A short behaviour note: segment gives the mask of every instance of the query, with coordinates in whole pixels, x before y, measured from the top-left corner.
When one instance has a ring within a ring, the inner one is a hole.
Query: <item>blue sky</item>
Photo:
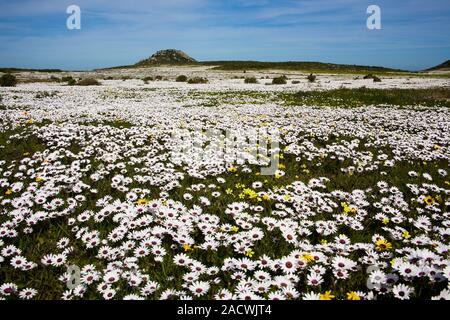
[[[132,64],[160,49],[175,48],[183,50],[198,60],[312,61],[382,66],[416,70],[430,67],[450,59],[450,0],[280,0],[276,1],[258,0],[127,0],[120,1],[104,0],[0,0],[0,66],[36,68],[88,69],[111,66]],[[368,30],[366,26],[367,15],[366,10],[371,3],[381,8],[382,30]],[[81,7],[81,30],[68,30],[66,26],[67,14],[66,9],[71,3]]]

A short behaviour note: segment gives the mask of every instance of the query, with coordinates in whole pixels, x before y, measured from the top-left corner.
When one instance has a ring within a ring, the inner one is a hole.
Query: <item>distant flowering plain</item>
[[[450,109],[425,106],[365,106],[354,108],[317,106],[292,106],[263,95],[280,89],[261,85],[251,86],[260,93],[246,94],[247,85],[233,86],[240,94],[221,101],[222,85],[146,84],[136,80],[122,81],[108,80],[101,86],[84,88],[42,83],[22,84],[15,88],[1,88],[0,110],[0,299],[264,299],[325,300],[450,299],[450,178],[449,174]],[[268,165],[267,159],[252,158],[249,150],[242,150],[241,158],[232,163],[224,161],[219,154],[189,158],[178,151],[186,132],[196,132],[192,137],[201,146],[221,143],[203,132],[212,129],[244,136],[256,127],[277,130],[279,148],[267,150],[278,160],[274,175],[262,175],[260,168]]]

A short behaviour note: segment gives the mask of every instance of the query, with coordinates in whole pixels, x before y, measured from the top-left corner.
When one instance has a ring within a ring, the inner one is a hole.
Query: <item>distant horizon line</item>
[[[342,63],[326,62],[319,61],[299,60],[273,61],[253,60],[204,60],[200,61],[197,61],[197,63],[169,64],[171,63],[163,64],[157,64],[153,65],[154,67],[163,66],[183,66],[200,64],[204,63],[237,62],[244,62],[267,63],[315,63],[335,65],[346,66],[368,67],[375,68],[379,68],[390,69],[394,71],[413,72],[419,72],[428,70],[432,68],[412,70],[406,69],[399,69],[393,68],[377,65],[363,65]],[[45,72],[46,70],[50,71],[67,72],[83,72],[100,70],[113,69],[117,69],[131,67],[139,67],[143,68],[148,67],[152,67],[151,65],[145,66],[136,66],[136,64],[130,64],[128,65],[122,65],[112,66],[98,67],[82,69],[74,69],[41,67],[31,68],[27,67],[7,66],[0,66],[0,71],[3,69],[7,69],[21,71],[38,71]]]
[[[335,65],[342,66],[349,66],[387,69],[398,72],[413,72],[411,73],[429,71],[449,61],[449,60],[444,61],[440,64],[424,69],[403,69],[390,67],[386,67],[381,65],[366,65],[346,63],[325,62],[321,61],[301,60],[273,60],[269,61],[265,60],[253,60],[249,59],[247,60],[196,60],[196,62],[188,63],[173,64],[167,63],[156,64],[153,66],[169,66],[171,65],[176,66],[191,65],[209,63],[217,63],[219,64],[225,62],[230,63],[234,62],[261,63],[314,63]],[[37,67],[37,68],[9,66],[0,66],[0,71],[9,69],[11,70],[20,71],[61,72],[84,72],[100,70],[115,69],[134,67],[147,67],[145,66],[136,66],[139,61],[133,64],[112,66],[98,67],[82,69],[71,69],[48,67]]]

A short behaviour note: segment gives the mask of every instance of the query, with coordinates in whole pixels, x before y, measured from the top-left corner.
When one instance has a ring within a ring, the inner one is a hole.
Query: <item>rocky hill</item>
[[[139,66],[152,65],[170,65],[195,64],[198,62],[184,52],[180,50],[172,49],[162,50],[158,51],[148,58],[141,61],[135,64]]]

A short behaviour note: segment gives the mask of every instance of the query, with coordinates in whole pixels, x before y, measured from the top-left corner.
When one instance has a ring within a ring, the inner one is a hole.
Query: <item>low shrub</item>
[[[315,75],[311,73],[307,78],[309,82],[313,83],[314,81],[315,83],[316,77],[317,79],[316,75]]]
[[[189,85],[190,84],[204,84],[208,83],[208,79],[200,77],[195,77],[188,80]]]
[[[53,97],[57,96],[57,93],[55,92],[41,91],[43,92],[38,92],[35,96],[36,99],[41,99],[46,98]]]
[[[254,77],[249,77],[245,78],[244,82],[248,84],[257,84],[258,82],[258,80]]]
[[[176,82],[184,82],[188,81],[188,77],[184,75],[180,75],[176,78]]]
[[[373,82],[382,82],[382,81],[379,77],[375,76],[373,78]]]
[[[74,80],[72,76],[65,76],[61,78],[61,81],[64,82],[68,82],[72,80]]]
[[[381,82],[382,80],[377,76],[373,74],[369,74],[365,76],[364,75],[364,79],[373,79],[373,82]]]
[[[85,78],[87,79],[83,79],[77,82],[76,85],[83,86],[88,86],[101,85],[101,84],[98,80],[91,78]]]
[[[279,85],[287,84],[287,77],[285,76],[279,76],[281,77],[277,77],[273,78],[272,83],[272,84]]]
[[[3,87],[12,87],[16,86],[17,82],[17,80],[15,76],[11,74],[4,74],[4,75],[0,77],[0,86]]]

